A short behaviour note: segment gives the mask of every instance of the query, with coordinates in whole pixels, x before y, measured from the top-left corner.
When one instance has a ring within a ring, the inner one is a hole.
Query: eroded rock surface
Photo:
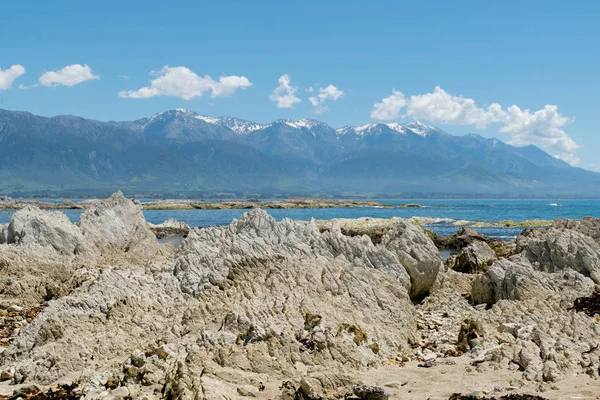
[[[252,397],[285,399],[306,398],[339,399],[354,395],[360,398],[391,398],[405,383],[375,384],[361,380],[362,371],[393,366],[401,377],[403,364],[416,360],[429,370],[453,363],[457,356],[469,358],[475,382],[479,373],[502,370],[547,389],[574,374],[589,376],[590,382],[596,382],[600,365],[600,325],[593,315],[569,310],[576,299],[593,295],[594,261],[599,249],[591,236],[566,228],[527,233],[517,240],[519,254],[495,260],[485,240],[473,240],[465,246],[475,267],[469,275],[452,270],[440,271],[441,261],[437,248],[421,227],[397,218],[375,242],[368,235],[347,235],[336,222],[324,230],[315,223],[289,220],[277,222],[264,211],[255,210],[226,226],[191,230],[179,248],[159,244],[143,218],[139,204],[119,194],[89,207],[79,226],[36,210],[36,219],[16,217],[14,225],[19,241],[0,245],[0,312],[10,316],[10,339],[0,358],[0,375],[16,389],[77,381],[86,399],[108,398],[233,399]],[[76,237],[89,254],[72,250],[66,237]],[[19,310],[36,310],[35,316],[20,319]],[[43,221],[39,225],[21,221]]]
[[[84,250],[84,239],[82,233],[76,225],[72,224],[68,217],[63,212],[49,212],[43,211],[35,207],[27,207],[16,212],[12,217],[7,229],[6,242],[10,244],[27,245],[38,245],[44,247],[49,247],[63,254],[75,254]]]
[[[158,245],[156,237],[146,223],[140,203],[134,200],[128,199],[119,191],[108,199],[95,202],[81,215],[79,226],[84,237],[92,246],[102,254],[109,252],[125,252],[137,256],[145,256],[150,257],[158,252]]]
[[[443,263],[439,252],[437,248],[430,238],[426,235],[422,228],[407,221],[399,220],[386,236],[382,240],[382,245],[387,249],[394,253],[409,275],[411,280],[410,294],[412,299],[422,299],[428,294],[435,281],[441,267]]]
[[[562,229],[567,229],[576,231],[584,235],[592,238],[598,244],[600,244],[600,219],[591,217],[585,217],[578,220],[562,219],[558,219],[553,222],[551,226],[553,228],[561,230]]]
[[[483,271],[497,259],[496,253],[486,242],[478,241],[468,245],[459,252],[456,256],[452,258],[450,267],[459,272],[468,273],[477,273]]]
[[[549,272],[554,272],[565,269],[571,269],[591,278],[595,283],[600,283],[600,246],[589,236],[570,229],[550,228],[546,230],[534,229],[527,230],[517,238],[517,252],[523,254],[533,264],[536,269]]]

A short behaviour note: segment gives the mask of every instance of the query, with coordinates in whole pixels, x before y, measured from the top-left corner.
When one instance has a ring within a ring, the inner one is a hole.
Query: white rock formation
[[[536,269],[551,272],[566,269],[572,269],[592,279],[595,283],[600,283],[600,246],[589,236],[570,229],[550,228],[546,230],[535,229],[529,231],[517,238],[517,252],[522,253],[533,264]]]
[[[594,318],[568,310],[576,297],[587,296],[594,290],[592,260],[594,239],[568,229],[533,234],[519,239],[521,255],[495,261],[480,274],[439,272],[441,261],[436,248],[420,227],[398,219],[376,245],[369,236],[346,236],[335,222],[322,233],[314,222],[276,221],[261,209],[250,212],[228,226],[192,230],[179,248],[165,251],[147,226],[139,205],[117,193],[109,200],[100,202],[82,216],[81,237],[95,256],[67,255],[56,249],[64,238],[48,227],[62,226],[51,218],[42,229],[28,227],[26,218],[15,218],[14,237],[36,239],[31,245],[0,244],[0,303],[28,308],[45,303],[43,311],[30,323],[23,322],[0,357],[0,376],[9,377],[12,384],[43,384],[80,379],[89,399],[117,397],[199,399],[256,397],[277,398],[277,392],[267,395],[261,391],[263,381],[276,388],[280,399],[293,399],[297,392],[309,397],[342,398],[358,385],[361,370],[414,358],[445,363],[445,354],[456,354],[459,335],[471,334],[466,357],[472,357],[474,372],[499,369],[514,370],[514,376],[545,384],[578,372],[598,380],[600,326]],[[411,302],[429,292],[429,296],[416,306]],[[46,247],[39,242],[57,240]]]
[[[0,244],[3,244],[7,242],[8,230],[8,224],[0,224]]]
[[[502,300],[523,300],[541,298],[546,298],[549,294],[569,290],[578,295],[588,295],[593,291],[594,283],[583,275],[569,269],[563,270],[558,273],[546,273],[535,270],[531,263],[521,255],[509,258],[497,260],[483,273],[476,277],[472,285],[472,299],[476,304],[485,303],[490,305]]]
[[[439,251],[433,242],[425,233],[421,227],[413,224],[405,220],[399,220],[391,229],[388,235],[382,239],[382,245],[396,256],[401,265],[405,268],[411,279],[410,296],[414,299],[420,299],[426,296],[436,280],[437,275],[443,263]]]
[[[26,245],[38,245],[44,247],[50,247],[63,254],[68,254],[72,255],[84,250],[84,241],[83,236],[77,226],[73,224],[65,214],[61,212],[47,212],[32,206],[30,206],[16,212],[12,217],[8,226],[7,233],[7,243],[11,244]]]
[[[119,191],[114,194],[108,199],[95,202],[81,215],[79,224],[82,234],[89,243],[102,254],[113,252],[123,252],[141,256],[151,256],[158,251],[158,245],[156,237],[148,227],[143,214],[142,208],[139,202],[128,199]]]

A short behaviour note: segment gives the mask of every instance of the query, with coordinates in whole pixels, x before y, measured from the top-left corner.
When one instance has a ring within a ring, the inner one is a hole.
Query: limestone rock
[[[551,227],[559,230],[568,229],[576,231],[584,235],[591,237],[596,243],[600,245],[600,219],[591,217],[585,217],[579,220],[563,219],[557,219],[552,223]]]
[[[240,373],[276,376],[295,374],[296,365],[312,366],[324,370],[349,371],[382,364],[402,351],[409,351],[415,328],[414,309],[408,295],[410,280],[404,268],[390,251],[381,246],[375,246],[367,237],[346,237],[337,229],[321,234],[312,222],[278,221],[258,209],[227,226],[192,230],[180,248],[175,270],[131,265],[98,270],[69,295],[52,301],[3,353],[3,365],[14,366],[17,372],[13,380],[49,383],[86,370],[82,380],[92,380],[97,372],[107,369],[106,358],[121,360],[123,367],[112,374],[128,376],[127,384],[164,387],[169,396],[191,399],[204,389],[208,396],[238,397],[237,388],[249,381]],[[340,378],[314,376],[324,390],[342,385]]]
[[[558,273],[546,273],[535,270],[529,261],[521,255],[505,259],[497,260],[483,273],[473,280],[471,296],[474,303],[480,303],[493,304],[500,300],[506,299],[513,300],[522,300],[540,298],[544,298],[553,293],[559,293],[569,299],[574,299],[578,293],[592,293],[594,286],[593,281],[580,274],[569,270]]]
[[[8,224],[0,224],[0,244],[3,244],[7,242],[8,230]]]
[[[438,248],[461,249],[476,241],[486,241],[488,240],[486,236],[477,232],[471,228],[462,226],[458,229],[457,233],[451,236],[447,237],[441,237],[436,235],[434,239],[435,243]]]
[[[179,236],[184,237],[188,235],[190,228],[187,224],[181,222],[174,219],[169,219],[160,224],[147,223],[151,231],[155,234],[158,239],[161,239],[170,236]]]
[[[468,245],[459,252],[454,259],[452,267],[455,271],[466,273],[477,273],[482,271],[490,265],[497,259],[496,254],[492,248],[485,242],[477,241]]]
[[[536,269],[549,272],[554,272],[566,269],[571,269],[591,278],[595,283],[600,283],[600,246],[589,236],[570,229],[550,228],[546,230],[534,229],[527,230],[517,237],[517,252],[521,253],[533,264]]]
[[[69,218],[64,213],[58,212],[47,212],[34,207],[30,206],[16,212],[12,217],[8,226],[7,233],[7,243],[11,244],[26,245],[37,245],[51,248],[63,254],[75,254],[84,250],[84,239],[78,227],[70,222]]]
[[[292,259],[307,265],[329,259],[339,258],[354,266],[378,269],[394,275],[406,289],[410,288],[411,280],[404,266],[398,260],[393,253],[380,246],[374,246],[367,236],[357,237],[344,236],[336,225],[331,232],[320,233],[314,222],[306,223],[285,219],[279,222],[262,210],[257,209],[246,214],[227,227],[217,227],[192,230],[180,249],[180,256],[176,263],[174,273],[181,281],[183,291],[190,294],[195,294],[209,285],[214,285],[226,279],[232,268],[241,263],[247,263],[257,259],[259,263],[272,259]]]
[[[125,198],[119,190],[108,199],[95,202],[80,216],[80,228],[84,238],[103,254],[113,251],[130,253],[134,255],[151,256],[158,251],[158,245],[156,237],[148,227],[143,214],[141,204]]]
[[[386,236],[382,240],[382,245],[396,256],[401,264],[409,274],[411,282],[410,295],[412,299],[419,300],[426,296],[433,285],[443,263],[439,251],[433,242],[427,235],[422,228],[407,221],[403,220],[399,220]]]

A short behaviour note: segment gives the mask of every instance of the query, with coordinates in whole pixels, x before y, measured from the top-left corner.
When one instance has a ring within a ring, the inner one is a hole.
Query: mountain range
[[[600,174],[574,167],[533,146],[515,147],[496,139],[473,134],[455,136],[417,121],[406,123],[372,123],[335,129],[322,122],[310,119],[294,120],[278,120],[267,125],[230,117],[213,118],[178,108],[135,121],[119,122],[103,122],[71,116],[41,117],[27,112],[0,110],[0,194],[17,195],[100,195],[118,188],[134,194],[181,196],[381,196],[454,195],[479,196],[600,196]]]

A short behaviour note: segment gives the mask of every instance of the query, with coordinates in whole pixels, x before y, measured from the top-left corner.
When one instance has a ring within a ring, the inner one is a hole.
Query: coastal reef
[[[597,398],[600,393],[600,317],[597,306],[600,281],[600,220],[555,221],[551,227],[525,230],[515,241],[499,243],[464,227],[450,238],[439,238],[414,221],[395,218],[386,222],[358,220],[310,221],[276,220],[262,209],[253,209],[225,227],[193,228],[173,220],[155,226],[145,222],[141,203],[117,192],[108,199],[91,202],[75,225],[63,213],[27,206],[15,213],[9,223],[0,227],[0,398],[63,399],[322,399],[424,399],[475,398],[530,399]],[[456,254],[444,263],[439,248],[452,245]],[[182,240],[178,245],[162,239],[175,235]]]

